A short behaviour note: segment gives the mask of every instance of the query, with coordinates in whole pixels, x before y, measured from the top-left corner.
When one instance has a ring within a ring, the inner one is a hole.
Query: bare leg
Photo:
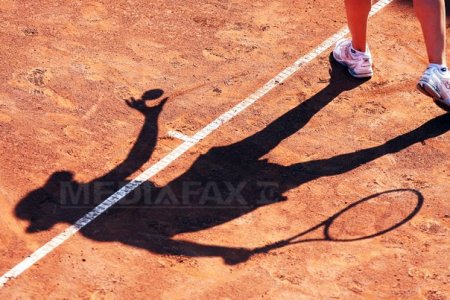
[[[367,25],[368,17],[371,7],[371,0],[345,0],[345,4],[348,24],[351,34],[352,38],[352,44],[354,49],[362,52],[366,52],[367,36]],[[423,0],[419,2],[427,2]]]
[[[422,29],[426,45],[429,61],[430,63],[446,65],[446,45],[445,10],[445,4],[444,0],[414,0],[414,8],[417,16],[421,24]]]

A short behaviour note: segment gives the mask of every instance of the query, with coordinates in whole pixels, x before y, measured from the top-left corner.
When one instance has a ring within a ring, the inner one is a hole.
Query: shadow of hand
[[[147,106],[146,101],[148,100],[142,99],[136,99],[132,96],[129,100],[125,100],[125,102],[129,107],[134,109],[140,112],[145,115],[149,114],[152,111],[156,109],[162,109],[162,108],[165,104],[167,102],[168,98],[164,98],[158,105],[154,106]]]

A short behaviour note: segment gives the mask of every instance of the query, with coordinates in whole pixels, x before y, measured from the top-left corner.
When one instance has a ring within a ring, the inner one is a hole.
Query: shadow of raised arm
[[[151,100],[144,97],[141,99],[130,98],[132,99],[126,101],[127,105],[143,114],[145,118],[144,122],[137,139],[126,158],[110,172],[97,179],[96,181],[123,180],[135,172],[150,159],[157,142],[158,134],[158,119],[161,112],[168,99],[169,98],[164,98],[156,106],[149,106],[146,104],[146,100]]]

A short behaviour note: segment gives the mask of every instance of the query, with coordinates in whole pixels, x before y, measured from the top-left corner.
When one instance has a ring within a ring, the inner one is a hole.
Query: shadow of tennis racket
[[[419,191],[412,189],[396,189],[372,195],[353,203],[324,221],[309,229],[287,239],[282,240],[253,250],[253,254],[264,253],[280,248],[295,244],[320,241],[337,242],[351,242],[369,239],[380,236],[401,226],[413,218],[420,210],[423,205],[424,199],[423,195]],[[306,237],[310,235],[321,232],[321,237]],[[410,210],[413,204],[413,211]]]

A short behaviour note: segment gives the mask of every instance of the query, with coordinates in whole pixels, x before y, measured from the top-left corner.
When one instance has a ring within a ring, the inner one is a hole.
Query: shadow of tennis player
[[[315,95],[292,109],[260,131],[234,144],[213,148],[196,160],[188,170],[163,187],[156,187],[149,183],[144,184],[114,208],[110,214],[101,216],[90,225],[80,230],[83,235],[95,241],[117,241],[135,247],[146,249],[154,253],[196,257],[213,256],[222,257],[227,264],[234,264],[244,261],[254,254],[265,252],[294,243],[290,239],[255,249],[231,248],[178,240],[174,238],[177,234],[204,230],[230,221],[263,206],[286,200],[284,193],[305,183],[326,176],[333,176],[347,172],[389,153],[396,153],[416,143],[441,135],[450,129],[450,114],[442,115],[409,132],[392,139],[381,145],[325,159],[298,163],[287,166],[271,163],[262,158],[284,140],[304,127],[313,116],[344,91],[353,89],[364,82],[349,77],[345,70],[332,62],[330,83]],[[134,100],[128,104],[133,108],[140,110],[146,117],[146,122],[127,159],[115,170],[87,185],[85,194],[90,197],[81,197],[80,183],[73,183],[70,173],[60,173],[64,178],[51,177],[45,187],[31,193],[17,205],[16,214],[18,218],[30,221],[29,232],[45,230],[59,222],[73,223],[99,202],[98,193],[105,197],[114,191],[110,188],[148,160],[156,142],[156,120],[164,102],[153,108],[148,108],[143,100]],[[408,215],[388,228],[393,230],[414,216],[420,209],[423,199],[419,192],[411,190],[418,200]],[[388,231],[381,230],[368,236],[375,237]],[[356,203],[366,202],[379,194],[362,200]],[[356,204],[343,210],[355,209]],[[59,193],[56,198],[54,191]]]

